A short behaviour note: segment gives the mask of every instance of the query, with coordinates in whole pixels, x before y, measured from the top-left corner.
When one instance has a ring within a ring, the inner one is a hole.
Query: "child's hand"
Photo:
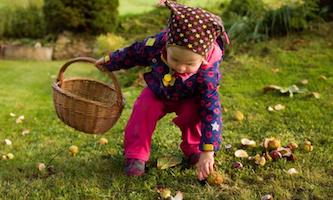
[[[196,164],[197,170],[197,176],[199,180],[203,180],[207,178],[210,173],[214,171],[214,152],[212,151],[210,152],[202,152],[200,155],[200,157],[198,163]]]
[[[106,71],[106,69],[103,65],[105,64],[105,58],[103,57],[99,59],[95,62],[95,66],[101,71]]]

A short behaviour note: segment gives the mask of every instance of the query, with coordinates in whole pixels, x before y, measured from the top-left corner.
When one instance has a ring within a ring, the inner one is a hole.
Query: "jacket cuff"
[[[217,145],[211,144],[200,144],[199,150],[200,149],[202,151],[218,151],[219,149],[219,145],[215,146]]]

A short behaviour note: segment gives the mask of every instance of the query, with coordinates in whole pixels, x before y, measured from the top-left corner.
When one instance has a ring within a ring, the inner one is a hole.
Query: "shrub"
[[[75,1],[71,0],[45,0],[43,9],[44,9],[45,16],[48,26],[48,30],[52,33],[57,33],[61,32],[65,30],[71,31],[76,33],[80,33],[84,32],[90,34],[97,34],[109,32],[113,32],[117,26],[118,8],[119,4],[119,0],[77,0]]]
[[[119,36],[115,35],[111,33],[109,33],[105,35],[101,35],[96,38],[95,48],[94,49],[94,54],[98,56],[102,56],[105,55],[110,52],[118,49],[124,47],[125,43],[126,45],[126,40],[123,38]]]
[[[0,36],[15,38],[25,37],[28,38],[38,38],[43,37],[46,31],[46,27],[42,10],[36,6],[32,5],[25,8],[24,7],[20,7],[13,9],[3,10],[2,15],[4,15],[6,19],[0,25]]]
[[[318,0],[309,0],[305,1],[297,0],[283,2],[278,0],[278,4],[268,5],[263,4],[262,1],[252,0],[247,0],[242,4],[240,0],[232,0],[222,15],[230,37],[233,39],[234,43],[240,43],[248,41],[256,41],[266,39],[271,36],[280,35],[284,35],[290,32],[297,31],[301,31],[307,29],[311,20],[318,19]],[[245,7],[248,6],[248,11]]]

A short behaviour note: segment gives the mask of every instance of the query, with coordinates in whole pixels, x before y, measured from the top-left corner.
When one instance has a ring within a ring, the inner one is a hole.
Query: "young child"
[[[219,65],[222,59],[223,51],[222,35],[229,44],[221,19],[217,16],[202,9],[189,7],[167,0],[162,2],[172,11],[167,30],[152,37],[147,38],[140,42],[136,42],[128,47],[111,53],[95,62],[97,67],[103,66],[112,71],[130,68],[136,66],[151,66],[151,71],[143,75],[147,85],[135,102],[132,113],[125,130],[124,146],[125,162],[125,173],[130,176],[140,176],[144,174],[145,162],[149,159],[152,137],[157,121],[167,113],[175,112],[177,116],[173,121],[180,129],[182,133],[182,140],[180,147],[189,163],[195,165],[196,163],[198,179],[203,180],[213,171],[214,159],[214,152],[219,150],[221,141],[221,131],[222,127],[221,108],[218,92],[218,87],[221,76],[219,70]]]

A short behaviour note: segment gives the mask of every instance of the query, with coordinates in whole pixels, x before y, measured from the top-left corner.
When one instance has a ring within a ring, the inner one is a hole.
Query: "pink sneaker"
[[[140,176],[144,175],[145,169],[145,161],[133,158],[127,158],[125,161],[125,171],[126,175],[131,176]]]

